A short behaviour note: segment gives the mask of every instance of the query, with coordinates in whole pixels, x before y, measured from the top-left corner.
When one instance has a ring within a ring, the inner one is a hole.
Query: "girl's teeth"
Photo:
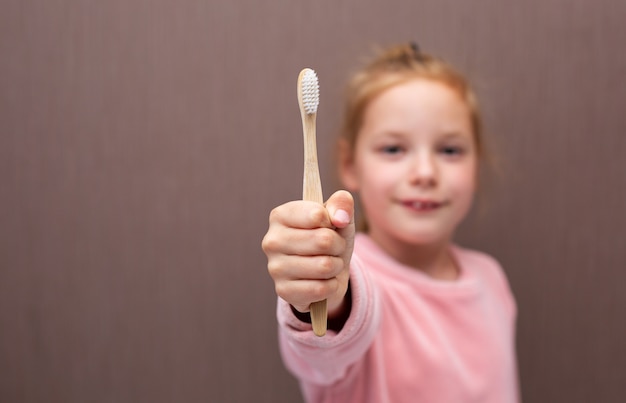
[[[413,205],[414,208],[419,209],[431,209],[436,207],[435,203],[427,202],[414,202]]]

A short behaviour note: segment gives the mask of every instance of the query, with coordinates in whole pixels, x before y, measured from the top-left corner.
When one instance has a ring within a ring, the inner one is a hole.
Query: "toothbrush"
[[[323,204],[323,197],[317,157],[316,138],[316,116],[319,103],[319,87],[317,75],[313,69],[305,68],[300,72],[297,83],[298,101],[302,120],[304,140],[304,164],[303,187],[303,200],[312,201]],[[311,303],[310,312],[313,330],[315,335],[320,336],[324,336],[327,329],[327,300]]]

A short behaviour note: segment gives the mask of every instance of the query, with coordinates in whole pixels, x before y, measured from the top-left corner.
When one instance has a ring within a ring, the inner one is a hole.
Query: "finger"
[[[333,223],[336,227],[336,232],[346,241],[343,257],[347,268],[350,262],[354,243],[355,230],[354,217],[354,200],[352,196],[349,192],[340,190],[334,193],[327,201],[326,206]],[[345,218],[349,216],[349,220]]]
[[[339,285],[337,279],[334,278],[326,280],[311,280],[289,281],[276,283],[275,287],[277,295],[289,303],[300,312],[308,312],[310,303],[327,299],[336,293]]]
[[[330,218],[327,211],[324,206],[316,202],[299,200],[286,203],[274,209],[270,214],[270,224],[275,222],[291,228],[309,229],[320,228],[331,228],[332,226]]]
[[[288,280],[292,281],[303,280],[324,280],[333,278],[341,274],[344,267],[344,262],[342,258],[333,256],[312,256],[308,257],[292,256],[281,256],[268,261],[268,270],[272,278],[276,281],[283,281]]]
[[[336,231],[329,228],[305,229],[284,228],[282,229],[268,232],[265,236],[262,243],[263,250],[268,254],[278,254],[302,256],[314,256],[321,255],[338,256],[343,253],[346,247],[346,240]]]
[[[344,228],[354,222],[354,200],[351,194],[343,189],[334,193],[326,202],[326,208],[332,224],[333,225],[338,228]]]

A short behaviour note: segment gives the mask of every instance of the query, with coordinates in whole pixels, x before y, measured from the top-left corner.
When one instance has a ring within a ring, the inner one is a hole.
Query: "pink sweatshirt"
[[[519,401],[514,341],[516,305],[501,267],[494,259],[482,253],[453,246],[452,251],[461,269],[460,279],[453,282],[437,281],[418,271],[400,264],[387,255],[366,235],[358,233],[351,265],[350,284],[352,295],[352,312],[340,333],[330,331],[323,337],[314,336],[311,325],[297,319],[286,302],[280,299],[277,307],[281,355],[286,366],[299,380],[306,402],[368,403],[435,402],[456,403],[506,403]]]

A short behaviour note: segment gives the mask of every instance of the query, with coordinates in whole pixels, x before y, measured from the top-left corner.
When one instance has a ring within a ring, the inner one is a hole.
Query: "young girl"
[[[340,147],[339,175],[346,189],[358,195],[366,221],[363,232],[354,233],[354,200],[346,190],[334,193],[324,206],[304,201],[290,202],[273,209],[263,246],[277,294],[280,347],[285,365],[299,379],[306,402],[397,402],[503,403],[519,401],[514,341],[516,306],[500,264],[486,254],[457,246],[452,240],[456,228],[469,211],[477,185],[479,165],[485,156],[477,99],[465,79],[443,61],[420,52],[414,44],[390,48],[354,76],[348,86],[345,119]],[[308,312],[311,302],[328,299],[329,331],[323,338],[313,334]]]

